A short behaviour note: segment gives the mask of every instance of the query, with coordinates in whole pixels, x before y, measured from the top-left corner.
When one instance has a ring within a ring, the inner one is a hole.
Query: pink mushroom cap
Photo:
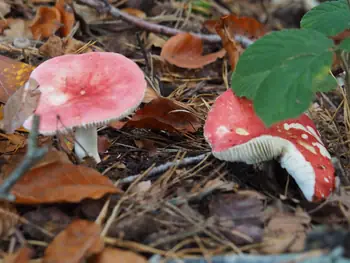
[[[36,80],[40,86],[41,95],[39,103],[35,113],[41,116],[40,129],[41,134],[54,134],[58,129],[62,131],[76,127],[86,127],[106,123],[112,120],[120,119],[128,115],[136,109],[143,99],[147,85],[143,72],[133,61],[120,54],[107,52],[93,52],[77,55],[65,55],[53,58],[46,61],[33,70],[30,77]],[[23,124],[28,130],[31,126],[31,117]],[[56,119],[59,115],[60,120]]]
[[[266,127],[262,120],[257,116],[254,110],[252,101],[245,98],[236,96],[232,90],[228,90],[218,97],[208,114],[204,129],[204,134],[205,138],[212,148],[213,155],[219,159],[227,161],[239,161],[251,164],[257,163],[273,159],[278,159],[282,165],[295,180],[306,198],[310,201],[317,201],[326,198],[335,188],[335,173],[330,154],[324,146],[321,140],[320,135],[311,119],[305,114],[295,118],[279,122],[270,127]]]

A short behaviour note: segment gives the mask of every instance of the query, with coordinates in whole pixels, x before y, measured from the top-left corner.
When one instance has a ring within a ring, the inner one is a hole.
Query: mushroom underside
[[[243,162],[249,164],[254,164],[274,159],[278,159],[282,168],[286,169],[289,174],[293,177],[307,200],[312,201],[315,190],[315,173],[312,166],[292,143],[285,139],[278,137],[268,135],[264,135],[253,139],[243,144],[235,146],[223,151],[218,152],[213,150],[213,155],[218,159],[231,162]]]

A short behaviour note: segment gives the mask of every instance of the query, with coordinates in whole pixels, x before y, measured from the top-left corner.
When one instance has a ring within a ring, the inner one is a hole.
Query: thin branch
[[[101,11],[108,11],[113,17],[124,20],[124,21],[132,24],[135,26],[150,32],[171,36],[176,35],[180,33],[185,33],[185,31],[157,24],[152,23],[136,17],[128,14],[129,13],[124,12],[108,3],[108,0],[101,0],[98,2],[99,6],[96,6],[96,3],[93,5],[90,0],[79,0],[79,2],[95,8]],[[213,43],[221,43],[221,39],[219,35],[215,34],[211,34],[191,33],[190,33],[206,42]],[[236,35],[235,40],[242,44],[244,47],[248,46],[254,42],[248,38],[244,36]]]
[[[178,160],[166,163],[153,168],[148,173],[144,178],[149,177],[162,173],[166,171],[170,168],[174,166],[183,166],[198,163],[208,156],[208,154],[202,154],[197,156],[187,157],[181,160]],[[135,175],[129,176],[120,180],[119,183],[123,184],[130,183],[134,181],[143,174],[139,174]]]
[[[39,132],[40,117],[38,115],[34,115],[31,129],[28,140],[28,147],[27,152],[23,160],[9,176],[5,180],[0,186],[0,199],[5,199],[9,201],[14,201],[15,197],[9,192],[12,188],[19,179],[47,153],[48,149],[49,148],[45,147],[39,148],[37,144],[37,139]]]

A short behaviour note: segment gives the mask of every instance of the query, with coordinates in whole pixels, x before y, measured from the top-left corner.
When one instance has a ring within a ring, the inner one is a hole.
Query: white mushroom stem
[[[101,160],[98,151],[98,143],[97,128],[96,126],[92,126],[87,128],[80,127],[76,128],[75,135],[75,139],[76,141],[74,145],[74,149],[76,154],[81,161],[84,157],[89,156],[93,157],[97,163],[101,162]]]

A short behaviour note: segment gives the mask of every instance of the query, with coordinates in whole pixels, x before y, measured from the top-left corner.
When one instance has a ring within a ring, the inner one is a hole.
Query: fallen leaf
[[[180,33],[168,39],[168,40],[164,45],[161,52],[160,56],[165,60],[171,64],[175,65],[182,68],[187,68],[192,69],[201,68],[206,65],[212,63],[218,59],[223,57],[226,53],[225,49],[221,49],[219,52],[211,53],[206,55],[202,55],[203,51],[203,44],[201,39],[192,35],[189,33]]]
[[[35,240],[39,240],[47,242],[51,242],[53,236],[55,236],[65,229],[71,222],[73,220],[69,216],[56,207],[47,207],[39,206],[37,209],[27,212],[21,215],[22,217],[30,222],[30,224],[24,224],[20,227],[23,231],[23,234],[28,237]],[[49,235],[42,231],[42,229],[51,234],[53,235]],[[40,229],[39,229],[34,226],[40,226]]]
[[[112,182],[106,177],[102,175],[97,171],[88,167],[59,162],[48,163],[47,165],[41,164],[37,167],[33,168],[28,172],[16,183],[12,189],[12,193],[16,196],[16,203],[27,204],[40,204],[47,203],[70,202],[78,202],[86,198],[98,199],[109,193],[121,193],[121,190],[114,186]]]
[[[10,14],[11,9],[11,5],[8,3],[4,2],[0,2],[0,16],[1,18],[5,17],[9,12]]]
[[[236,44],[236,42],[234,38],[234,36],[231,36],[227,29],[227,27],[225,24],[225,20],[221,19],[219,22],[216,26],[216,31],[217,33],[220,37],[222,41],[223,46],[227,52],[229,59],[231,67],[231,70],[234,71],[240,55],[243,53],[243,48],[238,44]]]
[[[52,7],[42,6],[38,8],[36,15],[30,27],[34,39],[39,40],[50,37],[50,36],[54,35],[57,30],[62,26],[61,21],[61,15],[59,11],[56,7]]]
[[[263,233],[263,213],[262,215],[263,208],[261,200],[253,196],[241,195],[238,193],[230,193],[224,194],[215,195],[209,204],[209,212],[210,216],[213,216],[217,223],[221,226],[222,232],[225,236],[237,244],[247,244],[261,241]]]
[[[22,247],[16,251],[17,252],[13,254],[9,254],[4,257],[4,263],[29,263],[32,255],[34,254],[34,251],[31,249],[27,247]]]
[[[266,34],[266,29],[264,25],[255,19],[251,17],[246,17],[244,16],[240,17],[232,14],[230,15],[226,15],[221,17],[217,20],[209,20],[204,23],[204,25],[207,29],[213,33],[216,29],[218,25],[223,24],[226,30],[232,39],[236,35],[241,35],[249,37],[251,39],[258,39]]]
[[[79,54],[91,52],[94,51],[87,44],[81,41],[77,40],[73,38],[61,39],[60,37],[56,36],[52,36],[39,48],[39,52],[43,55],[50,57],[54,57],[59,56],[66,54]]]
[[[286,212],[274,212],[268,222],[265,228],[262,248],[260,249],[263,253],[274,254],[284,253],[291,252],[299,252],[303,250],[305,242],[307,230],[310,224],[311,220],[308,214],[302,211],[297,210],[295,214],[290,213]]]
[[[106,152],[111,145],[111,143],[107,136],[98,136],[98,152],[101,154]]]
[[[155,154],[157,150],[157,147],[155,145],[155,141],[148,139],[140,139],[138,140],[134,140],[135,145],[140,149],[144,149],[150,152],[151,153]]]
[[[147,40],[147,42],[145,46],[146,49],[150,49],[152,46],[160,48],[162,48],[166,42],[167,41],[163,38],[153,33],[149,33]]]
[[[101,228],[98,224],[84,220],[79,219],[72,222],[66,229],[56,236],[54,240],[49,245],[45,251],[42,263],[53,263],[51,262],[59,263],[77,263],[81,262],[86,258],[92,255],[92,254],[96,254],[102,251],[104,246],[102,240],[100,236]]]
[[[3,239],[9,236],[15,232],[15,229],[20,220],[20,216],[17,213],[17,211],[15,207],[12,203],[5,201],[0,201],[0,235],[1,239]]]
[[[63,37],[65,37],[69,35],[73,27],[75,22],[75,18],[73,10],[71,6],[67,3],[66,4],[66,0],[57,0],[55,6],[60,13],[61,17],[61,23],[63,24],[59,29],[60,35]]]
[[[24,122],[34,113],[38,105],[41,93],[38,88],[39,86],[37,82],[33,79],[29,79],[26,83],[13,94],[10,97],[6,103],[4,109],[4,117],[1,123],[3,124],[3,129],[8,133],[13,133],[16,129],[21,127]]]
[[[99,254],[98,254],[94,261],[94,263],[114,263],[118,262],[122,263],[146,263],[148,262],[146,258],[142,256],[131,251],[128,251],[115,248],[106,248]]]
[[[171,132],[195,132],[202,126],[199,120],[184,104],[162,97],[153,100],[142,108],[138,110],[132,118],[123,125],[129,127],[142,128],[146,128],[158,130],[165,130]],[[109,124],[112,127],[117,129],[122,126],[120,121],[116,121]]]
[[[25,63],[22,63],[4,56],[0,56],[0,102],[5,103],[14,92],[19,88],[24,85],[26,81],[28,81],[30,75],[32,71],[35,67]]]
[[[26,144],[26,138],[23,136],[19,134],[4,134],[0,133],[0,136],[7,139],[7,141],[0,141],[0,152],[3,153],[7,153],[12,152],[24,147]]]
[[[3,33],[6,37],[13,39],[18,38],[26,38],[30,39],[32,38],[32,34],[30,29],[29,27],[31,23],[32,22],[21,19],[7,19],[8,25],[7,24],[8,29],[5,29]]]
[[[145,94],[145,95],[142,102],[144,103],[148,103],[154,99],[159,98],[160,96],[154,89],[148,86],[147,87]]]
[[[138,9],[134,8],[124,8],[122,9],[121,10],[121,11],[133,16],[143,19],[145,19],[147,17],[145,12],[142,11]]]

